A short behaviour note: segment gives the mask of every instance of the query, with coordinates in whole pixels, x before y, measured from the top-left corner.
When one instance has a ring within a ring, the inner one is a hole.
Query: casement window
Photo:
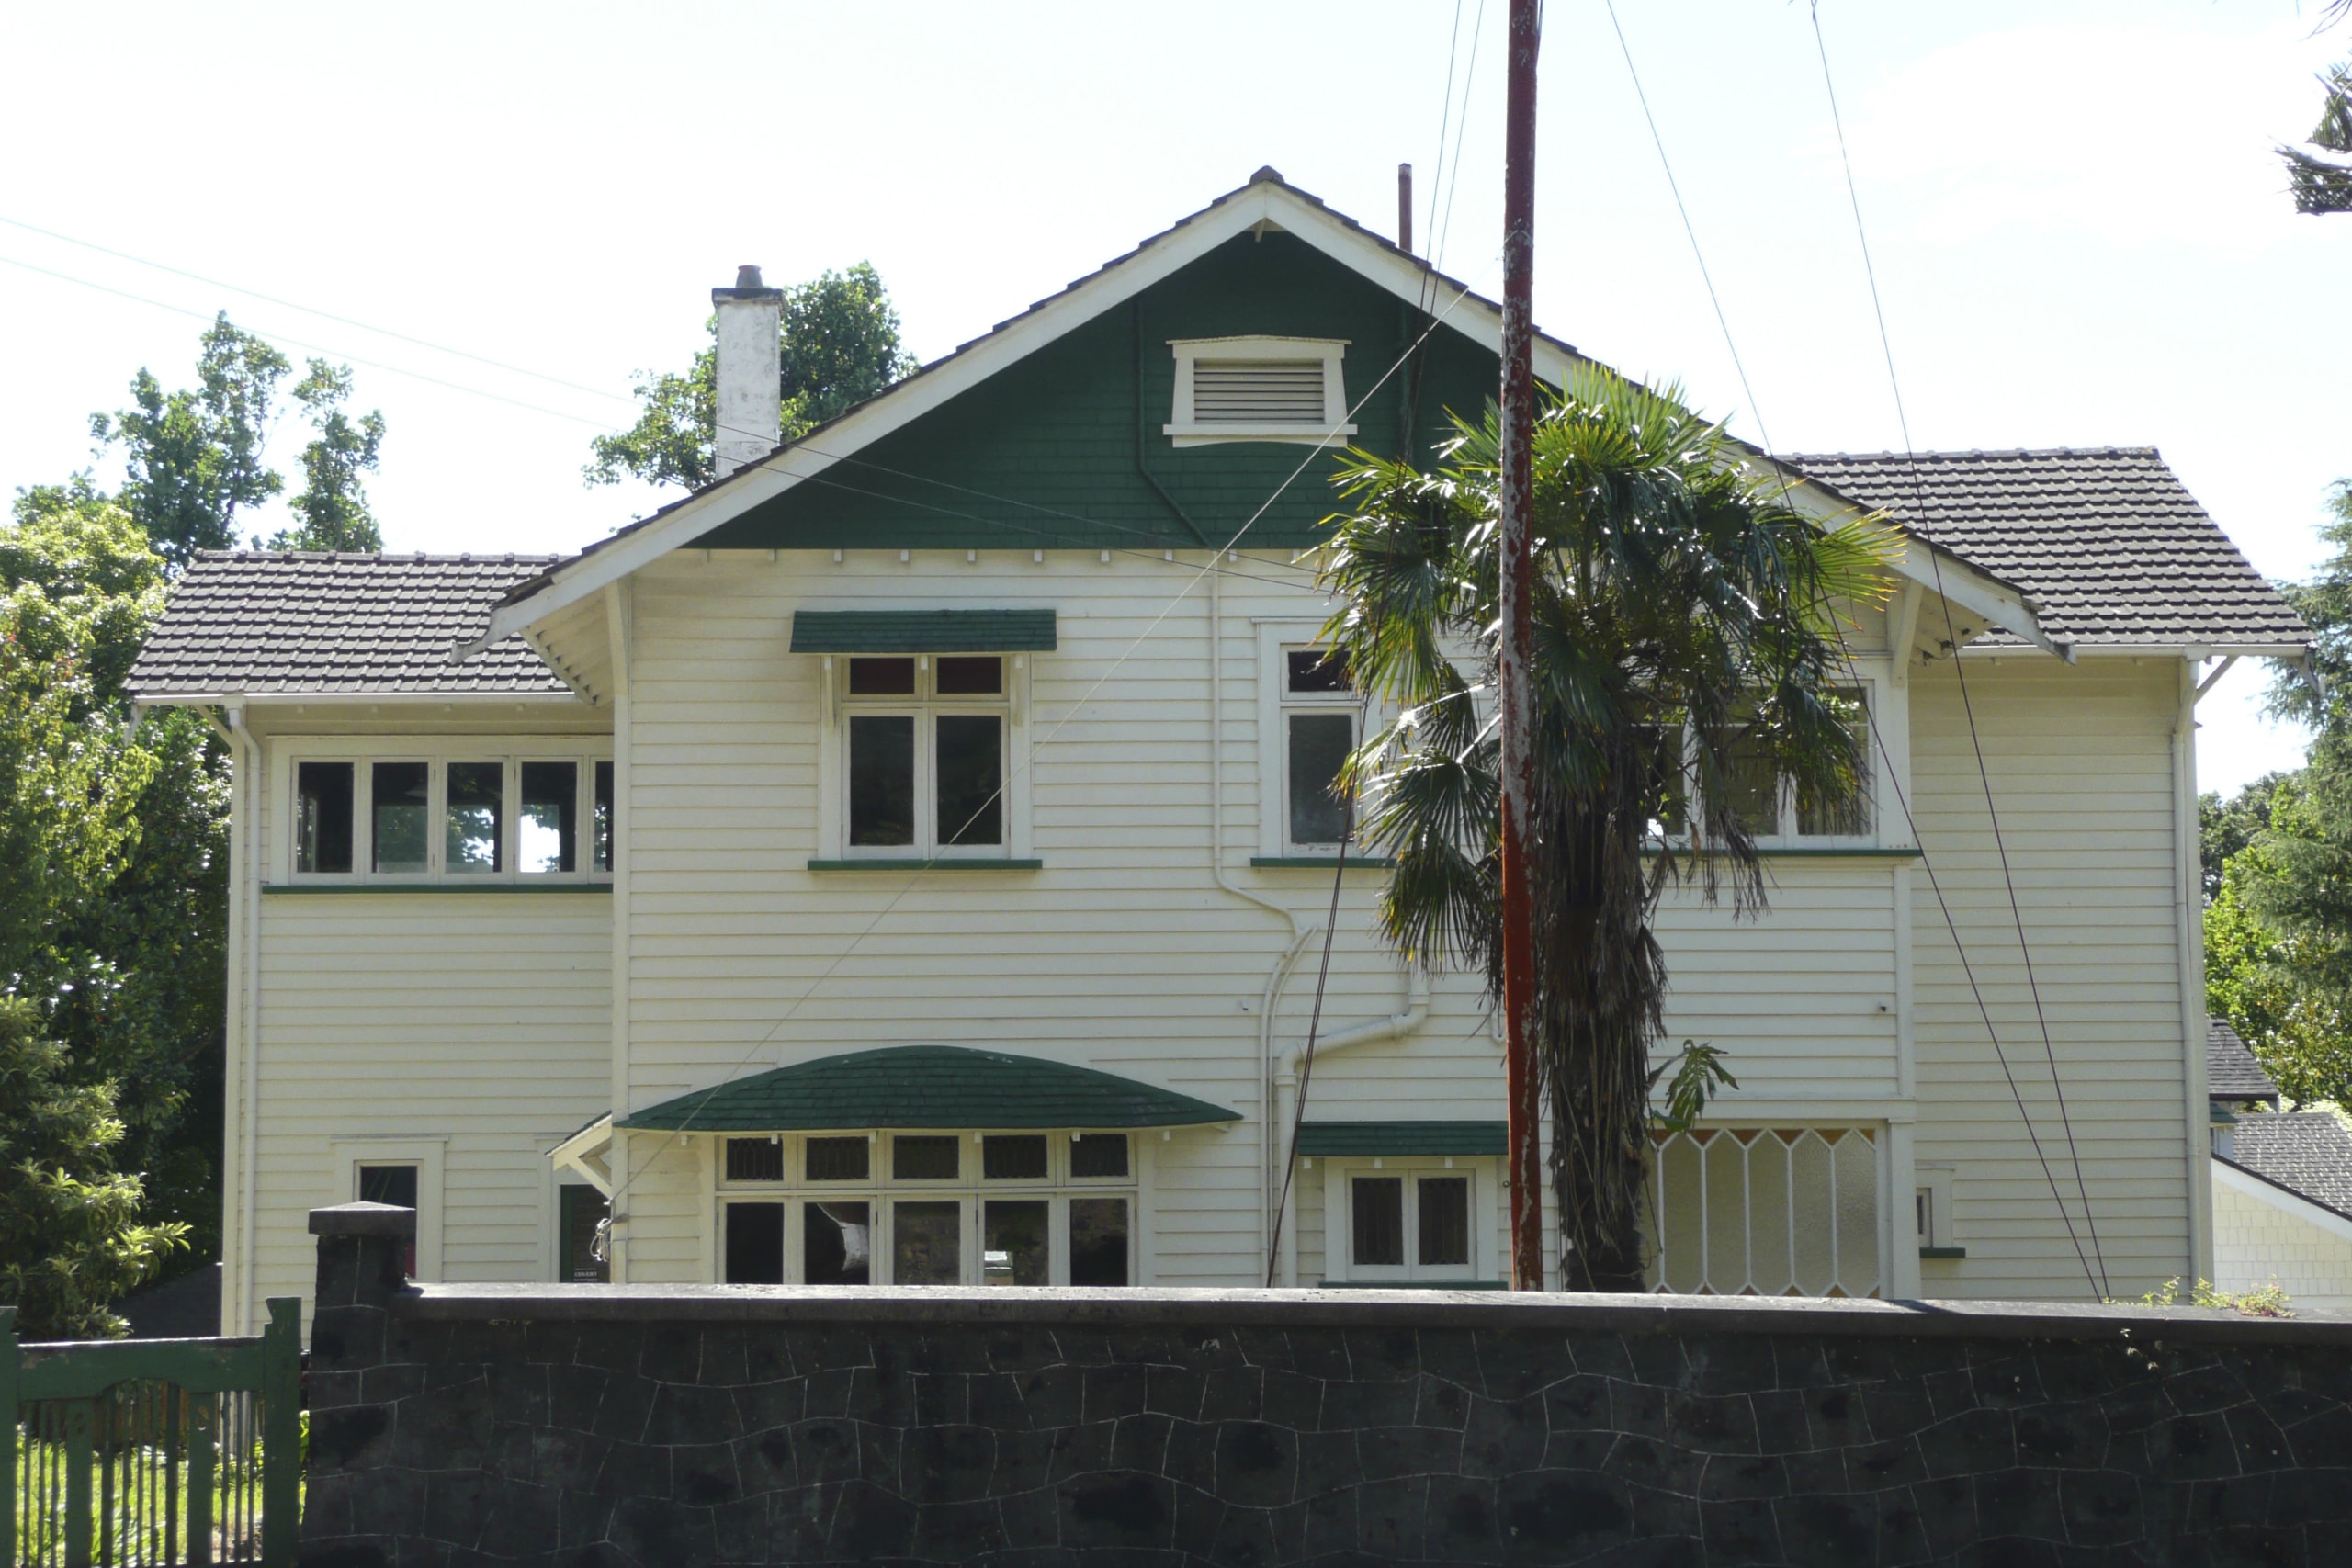
[[[1358,430],[1350,422],[1343,366],[1346,340],[1241,336],[1173,341],[1174,390],[1170,418],[1162,430],[1178,448],[1241,441],[1340,445]]]
[[[1343,660],[1315,646],[1283,648],[1276,677],[1280,683],[1280,810],[1283,853],[1289,854],[1334,853],[1350,829],[1348,808],[1336,787],[1342,766],[1357,743],[1362,705]]]
[[[444,1141],[439,1137],[367,1136],[334,1139],[329,1146],[337,1183],[321,1195],[331,1202],[361,1201],[387,1203],[415,1211],[415,1227],[403,1254],[403,1272],[409,1278],[429,1281],[440,1280]]]
[[[1326,1272],[1332,1280],[1359,1282],[1475,1280],[1486,1278],[1493,1266],[1491,1241],[1493,1161],[1482,1158],[1416,1157],[1331,1160],[1325,1163]]]
[[[854,656],[838,660],[842,688],[842,857],[852,859],[934,858],[1004,858],[1011,840],[1009,659],[997,653],[933,656]]]
[[[1730,769],[1724,784],[1729,804],[1758,844],[1785,847],[1867,847],[1877,842],[1876,780],[1883,768],[1870,718],[1872,688],[1866,686],[1841,690],[1834,699],[1846,715],[1861,756],[1860,774],[1854,791],[1836,798],[1817,799],[1807,796],[1779,772],[1761,740],[1737,732],[1729,739]],[[1679,801],[1671,801],[1656,830],[1679,840],[1689,828]],[[1657,732],[1661,748],[1689,743],[1684,731],[1661,728]],[[1661,752],[1660,772],[1689,777],[1687,771],[1672,768],[1670,756]]]
[[[522,751],[453,750],[445,754],[300,756],[290,761],[288,872],[295,881],[380,881],[518,882],[604,880],[613,870],[614,765],[571,741]]]
[[[741,1135],[723,1139],[718,1235],[721,1280],[733,1283],[1043,1285],[1119,1286],[1136,1281],[1137,1152],[1128,1133],[879,1133]]]

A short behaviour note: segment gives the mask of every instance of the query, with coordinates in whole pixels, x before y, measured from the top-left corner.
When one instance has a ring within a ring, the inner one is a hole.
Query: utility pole
[[[1531,1040],[1534,1020],[1534,986],[1528,841],[1533,790],[1531,686],[1532,550],[1532,425],[1533,417],[1532,282],[1537,60],[1540,44],[1540,0],[1510,0],[1501,346],[1500,594],[1501,901],[1512,1289],[1543,1290],[1540,1105]]]

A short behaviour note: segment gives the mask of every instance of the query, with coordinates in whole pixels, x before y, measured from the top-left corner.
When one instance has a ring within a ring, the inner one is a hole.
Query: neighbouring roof
[[[1298,1127],[1295,1152],[1301,1156],[1501,1156],[1507,1152],[1507,1125],[1502,1120],[1311,1122]]]
[[[1894,521],[2028,593],[2048,635],[2088,644],[2206,645],[2217,649],[2306,647],[2312,634],[2286,601],[2251,565],[2152,447],[1955,452],[1782,455],[1781,460],[1865,507],[1890,511]]]
[[[2234,1126],[2231,1164],[2352,1219],[2352,1134],[2332,1111],[2312,1111],[2248,1116]]]
[[[628,1129],[703,1132],[778,1132],[804,1130],[1163,1127],[1238,1121],[1238,1113],[1186,1095],[1102,1071],[1009,1053],[940,1045],[914,1045],[848,1053],[773,1070],[662,1102],[616,1123]]]
[[[2209,1098],[2218,1101],[2241,1102],[2261,1100],[2276,1105],[2282,1096],[2278,1085],[2270,1079],[2244,1041],[2226,1021],[2210,1018],[2207,1051]]]
[[[149,701],[199,695],[291,693],[347,694],[465,693],[565,694],[567,688],[521,637],[506,639],[460,666],[448,662],[452,648],[479,632],[490,607],[507,588],[544,569],[555,558],[542,555],[454,556],[239,552],[200,552],[173,590],[165,613],[147,639],[125,684],[134,698]]]
[[[793,618],[790,650],[795,653],[939,653],[1052,650],[1057,647],[1056,612],[1051,609],[1016,610],[827,612],[797,610]]]

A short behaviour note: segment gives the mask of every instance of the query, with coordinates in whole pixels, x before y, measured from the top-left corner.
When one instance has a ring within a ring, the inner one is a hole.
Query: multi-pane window
[[[1345,761],[1356,743],[1360,704],[1344,660],[1317,648],[1284,649],[1280,674],[1283,791],[1282,804],[1284,848],[1289,852],[1317,852],[1336,850],[1351,830],[1348,806],[1335,787]]]
[[[1736,729],[1726,739],[1728,768],[1718,787],[1754,840],[1788,844],[1864,842],[1874,835],[1874,754],[1866,689],[1845,689],[1829,698],[1854,739],[1859,765],[1853,789],[1822,796],[1801,789],[1779,770],[1765,738],[1751,731]],[[1658,771],[1669,783],[1668,796],[1657,829],[1675,837],[1688,830],[1676,781],[1685,776],[1688,769],[1662,749]],[[1658,728],[1661,748],[1683,743],[1682,731],[1668,728]]]
[[[296,878],[497,880],[601,877],[611,873],[613,852],[613,777],[611,761],[579,756],[458,756],[443,758],[305,758],[294,761],[290,818],[291,869]]]
[[[745,1283],[854,1283],[1120,1286],[1133,1282],[1136,1191],[1131,1135],[1125,1133],[876,1133],[737,1135],[723,1140],[721,1193],[722,1280]]]
[[[845,852],[853,857],[1001,856],[1006,843],[1007,708],[1005,660],[1000,655],[849,657],[844,684]]]
[[[1472,1278],[1476,1263],[1472,1174],[1465,1170],[1385,1170],[1377,1168],[1346,1171],[1341,1193],[1345,1210],[1342,1232],[1347,1279],[1428,1280]]]

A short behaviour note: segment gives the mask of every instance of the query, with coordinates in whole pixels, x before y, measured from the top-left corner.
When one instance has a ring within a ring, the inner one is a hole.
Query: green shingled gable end
[[[1236,443],[1177,449],[1161,431],[1170,416],[1175,376],[1170,339],[1258,334],[1347,339],[1345,375],[1359,445],[1389,455],[1407,443],[1423,458],[1448,432],[1448,411],[1476,416],[1495,396],[1496,357],[1446,324],[1431,333],[1414,362],[1374,388],[1428,323],[1411,306],[1290,234],[1275,231],[1239,237],[999,373],[988,381],[695,541],[711,548],[1197,548],[1241,536],[1243,547],[1297,547],[1311,545],[1338,502],[1330,479],[1340,455],[1286,443]],[[1264,503],[1305,459],[1307,466],[1271,506]],[[822,432],[808,445],[828,451]]]
[[[1188,1096],[1096,1070],[1003,1053],[947,1046],[901,1046],[842,1055],[777,1069],[665,1101],[620,1122],[628,1129],[703,1132],[778,1132],[815,1130],[1015,1128],[1142,1128],[1203,1124],[1240,1120],[1238,1113]]]

